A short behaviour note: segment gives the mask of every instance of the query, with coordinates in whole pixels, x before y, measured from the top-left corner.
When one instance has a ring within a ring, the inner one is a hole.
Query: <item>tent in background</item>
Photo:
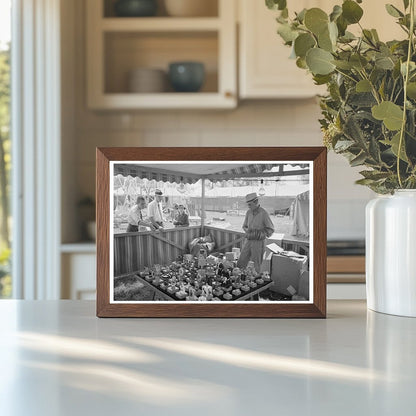
[[[294,202],[294,220],[291,235],[305,237],[309,237],[309,190],[298,195],[297,196]]]

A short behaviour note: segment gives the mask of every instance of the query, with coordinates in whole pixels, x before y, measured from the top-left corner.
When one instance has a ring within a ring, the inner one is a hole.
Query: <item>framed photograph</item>
[[[97,148],[97,317],[231,317],[264,318],[281,317],[324,318],[326,314],[326,147],[161,148]]]

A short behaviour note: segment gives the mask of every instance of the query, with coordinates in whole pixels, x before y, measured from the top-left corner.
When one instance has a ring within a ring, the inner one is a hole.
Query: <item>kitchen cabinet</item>
[[[82,300],[95,300],[96,286],[96,264],[95,243],[77,243],[75,244],[63,244],[61,247],[61,266],[62,270],[61,277],[62,280],[61,285],[62,291],[61,296],[63,299]]]
[[[87,17],[86,22],[87,44],[87,101],[89,109],[112,109],[209,108],[213,109],[232,108],[237,105],[236,6],[235,1],[225,0],[206,0],[217,3],[217,16],[195,17],[171,17],[163,14],[153,17],[115,17],[106,0],[87,0],[86,5]],[[204,84],[200,92],[177,93],[167,87],[163,92],[153,93],[141,93],[129,92],[127,79],[130,71],[142,68],[168,70],[169,63],[179,61],[198,61],[204,63],[206,75]]]
[[[296,66],[295,61],[289,58],[292,50],[284,44],[277,32],[277,25],[275,17],[279,13],[267,9],[263,1],[239,0],[238,6],[239,26],[239,94],[241,99],[276,99],[307,98],[326,92],[324,87],[314,85],[310,74]],[[376,0],[367,0],[360,5],[364,10],[364,15],[361,23],[364,27],[377,29],[381,40],[388,40],[394,38],[403,38],[404,33],[394,22],[394,18],[388,15],[383,4]],[[304,8],[319,7],[329,13],[332,9],[334,4],[341,4],[341,1],[327,0],[299,0],[288,4],[290,11],[299,11]],[[402,10],[402,0],[395,0],[390,2]],[[358,34],[359,30],[358,25],[352,25],[348,30]]]
[[[289,58],[292,50],[283,44],[283,42],[277,34],[276,12],[267,9],[263,1],[239,0],[239,94],[242,99],[283,99],[312,97],[323,91],[322,87],[318,87],[313,84],[312,77],[303,70],[297,67],[294,60]],[[296,10],[300,10],[305,7],[321,7],[326,9],[323,4],[329,1],[309,0],[298,0],[296,4]]]

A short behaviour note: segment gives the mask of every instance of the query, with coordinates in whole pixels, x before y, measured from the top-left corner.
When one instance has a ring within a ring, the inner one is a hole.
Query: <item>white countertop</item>
[[[367,311],[363,301],[329,301],[327,320],[167,319],[99,319],[95,317],[95,303],[86,301],[0,301],[0,415],[61,416],[104,415],[257,415],[401,415],[416,415],[416,319],[395,317]]]

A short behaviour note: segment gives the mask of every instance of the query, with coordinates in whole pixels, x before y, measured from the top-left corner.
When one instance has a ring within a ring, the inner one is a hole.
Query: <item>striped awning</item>
[[[179,163],[161,164],[128,164],[126,163],[114,164],[114,175],[137,177],[144,179],[175,183],[194,183],[203,178],[219,180],[223,174],[237,178],[241,175],[250,174],[258,174],[259,176],[266,171],[271,172],[276,171],[276,177],[285,170],[289,170],[286,174],[290,173],[289,167],[298,167],[302,169],[308,169],[310,164],[293,164],[287,163],[265,164],[252,164],[248,163],[244,164],[216,163],[183,164]]]

